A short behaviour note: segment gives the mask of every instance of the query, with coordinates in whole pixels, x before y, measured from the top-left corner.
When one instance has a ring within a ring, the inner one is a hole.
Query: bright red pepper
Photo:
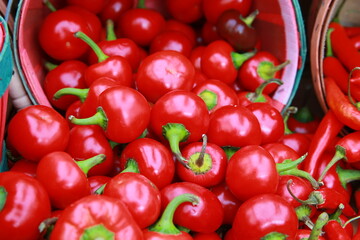
[[[281,143],[287,146],[288,146],[297,152],[299,156],[302,156],[308,152],[311,141],[311,139],[308,135],[299,133],[289,133],[291,134],[286,134],[282,136],[279,140],[279,143]],[[302,167],[303,165],[305,163],[302,163]]]
[[[224,214],[221,204],[217,197],[209,190],[203,187],[193,183],[185,182],[177,182],[167,186],[161,190],[161,195],[162,209],[175,197],[182,194],[187,193],[193,194],[199,197],[199,202],[196,206],[189,203],[182,204],[175,213],[174,218],[174,223],[187,228],[193,231],[198,232],[202,232],[207,233],[216,231],[222,223]]]
[[[203,15],[202,6],[201,7],[202,1],[200,0],[165,0],[166,7],[170,15],[175,19],[182,22],[187,23],[191,23],[195,22],[200,19]]]
[[[109,19],[115,22],[116,22],[119,17],[125,12],[133,7],[133,1],[131,0],[108,0],[101,12],[100,11],[99,16],[102,22],[104,23]]]
[[[285,160],[288,159],[295,160],[301,157],[300,156],[295,150],[284,144],[277,142],[272,142],[274,143],[269,143],[261,146],[270,153],[274,159],[275,163],[281,163]]]
[[[64,210],[56,223],[51,235],[51,240],[70,239],[79,239],[88,237],[90,238],[97,237],[106,239],[109,238],[117,240],[127,239],[138,240],[143,240],[143,235],[141,229],[136,223],[126,206],[119,200],[107,196],[97,195],[90,195],[79,200]]]
[[[310,110],[307,106],[304,106],[299,109],[296,113],[288,118],[287,123],[289,129],[294,132],[306,134],[313,134],[316,130],[318,127],[320,120],[319,118],[314,117]]]
[[[50,198],[52,206],[59,209],[63,209],[83,197],[91,194],[89,185],[86,174],[88,173],[89,169],[104,160],[105,156],[101,154],[84,161],[76,162],[68,153],[59,151],[50,153],[43,157],[39,162],[36,173],[36,178],[45,188]]]
[[[141,229],[148,227],[156,222],[156,221],[160,215],[161,206],[160,193],[157,187],[148,179],[145,176],[135,172],[122,172],[112,178],[106,185],[103,192],[103,195],[109,196],[120,200],[124,203],[133,217],[137,224]]]
[[[102,187],[102,186],[110,181],[111,177],[100,175],[96,176],[92,176],[88,177],[88,181],[90,186],[91,192],[91,194],[97,194],[97,190]]]
[[[11,146],[25,158],[32,161],[38,161],[45,155],[54,151],[64,151],[68,143],[69,137],[69,127],[67,122],[55,109],[42,105],[32,105],[25,108],[16,113],[11,119],[8,125],[7,140]]]
[[[11,171],[20,172],[32,177],[36,177],[37,162],[31,161],[24,159],[19,159],[21,160],[17,160],[11,167],[9,171]]]
[[[347,233],[346,231],[341,225],[338,221],[334,220],[329,220],[325,226],[324,225],[325,237],[329,240],[351,240],[351,238]]]
[[[145,176],[150,180],[160,189],[161,189],[171,183],[173,180],[175,172],[175,166],[172,154],[170,150],[161,143],[153,139],[149,138],[141,138],[133,141],[126,145],[126,147],[121,151],[120,162],[120,170],[125,169],[129,161],[135,161],[138,167],[140,173]]]
[[[10,171],[0,173],[0,226],[1,238],[5,239],[24,240],[22,239],[35,240],[40,237],[40,233],[38,227],[42,221],[50,217],[51,209],[49,198],[47,192],[40,182],[33,178],[22,173],[16,172],[8,172]]]
[[[183,33],[190,41],[191,42],[191,46],[194,47],[197,45],[197,33],[194,28],[190,25],[180,21],[173,19],[168,19],[165,26],[164,31],[175,31]],[[192,1],[194,1],[193,0],[189,0]]]
[[[265,239],[273,234],[278,234],[283,237],[287,237],[289,239],[294,239],[298,228],[298,220],[294,208],[281,197],[275,194],[259,194],[243,203],[237,211],[232,230],[237,238],[239,240],[252,240]]]
[[[351,40],[355,47],[359,52],[360,48],[360,35],[357,36],[353,37],[352,36]]]

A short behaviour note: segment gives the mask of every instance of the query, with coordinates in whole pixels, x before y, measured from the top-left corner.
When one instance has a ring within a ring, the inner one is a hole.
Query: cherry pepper
[[[40,235],[38,227],[42,221],[50,217],[51,209],[49,198],[47,192],[40,182],[33,178],[22,173],[8,171],[0,173],[0,230],[2,239],[15,239],[13,240],[27,239],[32,240],[39,239]]]
[[[101,126],[105,134],[108,139],[117,143],[127,143],[133,141],[142,134],[148,125],[150,117],[150,107],[147,101],[143,95],[134,89],[123,86],[115,86],[107,89],[99,95],[99,106],[96,114],[88,118],[77,118],[73,116],[69,116],[70,121],[75,124],[84,125],[91,125],[93,124]]]
[[[256,10],[252,13],[246,17],[243,17],[239,11],[235,9],[230,9],[223,12],[219,17],[216,23],[216,28],[219,35],[220,36],[225,39],[238,51],[244,52],[254,50],[258,39],[256,30],[251,26],[256,17],[258,13],[258,10]]]
[[[119,200],[111,197],[100,195],[91,195],[84,197],[65,209],[59,217],[51,234],[51,240],[72,239],[109,239],[120,240],[124,239],[141,240],[144,238],[141,230],[134,220],[126,206]]]
[[[132,74],[132,69],[130,63],[124,57],[120,56],[110,56],[106,55],[98,45],[90,38],[85,33],[81,32],[77,32],[73,35],[78,38],[82,40],[89,45],[98,57],[98,63],[92,65],[87,68],[84,73],[86,85],[90,86],[92,82],[101,77],[108,77],[116,81],[125,86],[130,87],[133,85]]]
[[[281,75],[281,70],[291,62],[288,60],[280,64],[278,59],[272,54],[266,51],[259,51],[252,57],[245,61],[239,69],[237,79],[241,86],[250,91],[255,91],[260,85],[262,83],[271,79],[280,79]],[[269,84],[264,88],[263,93],[267,94],[271,94],[276,90],[279,85],[275,83]]]
[[[181,204],[188,202],[196,206],[198,203],[199,205],[200,198],[193,194],[185,193],[174,197],[168,204],[162,214],[161,218],[154,224],[148,228],[143,230],[144,240],[163,240],[161,239],[168,240],[170,239],[175,240],[190,240],[194,239],[186,232],[180,230],[174,225],[173,220],[175,212]]]

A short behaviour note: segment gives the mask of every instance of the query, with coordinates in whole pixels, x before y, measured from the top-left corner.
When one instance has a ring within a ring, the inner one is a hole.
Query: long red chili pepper
[[[323,228],[325,232],[326,239],[331,240],[351,240],[351,238],[346,231],[345,228],[343,228],[339,222],[335,220],[330,220]]]
[[[340,89],[336,84],[333,78],[325,78],[324,81],[325,82],[326,100],[329,107],[334,113],[339,120],[341,122],[345,125],[355,130],[360,130],[360,112],[354,104],[350,100]]]
[[[329,28],[333,28],[334,30],[330,37],[332,42],[332,46],[334,53],[340,60],[349,71],[356,67],[360,66],[360,54],[352,43],[352,42],[346,33],[345,29],[344,28],[341,24],[334,22],[329,23]]]
[[[315,175],[319,164],[319,160],[322,154],[330,143],[333,141],[343,127],[343,123],[339,121],[332,110],[329,110],[325,115],[321,121],[313,137],[309,147],[308,155],[305,159],[303,163],[303,170],[307,171],[313,176]]]

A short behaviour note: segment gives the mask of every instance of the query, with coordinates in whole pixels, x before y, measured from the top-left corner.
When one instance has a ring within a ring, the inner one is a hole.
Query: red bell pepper
[[[70,239],[94,239],[98,238],[120,240],[126,239],[139,240],[143,240],[143,235],[141,230],[134,220],[126,206],[119,200],[111,197],[99,195],[90,195],[79,200],[64,210],[59,217],[51,234],[51,240]]]

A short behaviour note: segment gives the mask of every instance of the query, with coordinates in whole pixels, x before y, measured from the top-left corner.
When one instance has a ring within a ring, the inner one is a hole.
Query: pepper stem
[[[56,68],[58,65],[47,61],[44,63],[44,67],[49,71],[50,71]]]
[[[267,101],[263,93],[263,91],[268,84],[273,83],[278,84],[279,86],[283,84],[283,82],[279,79],[270,79],[270,80],[262,82],[255,90],[255,92],[251,92],[247,94],[247,98],[252,102],[265,102]]]
[[[256,51],[252,51],[250,52],[241,53],[235,52],[231,52],[231,55],[232,61],[236,69],[239,69],[246,60],[247,62],[247,60],[255,55]]]
[[[104,184],[97,189],[95,190],[94,194],[99,195],[103,194],[104,190],[106,186],[106,183]]]
[[[140,173],[138,164],[135,160],[130,158],[130,159],[127,160],[125,167],[125,169],[121,171],[121,173],[130,172],[136,173]]]
[[[59,90],[54,94],[53,98],[56,100],[65,95],[73,95],[78,97],[82,103],[84,102],[88,94],[89,90],[88,88],[84,89],[74,88],[63,88]]]
[[[117,37],[114,30],[114,22],[110,19],[109,18],[106,22],[106,40],[108,41],[112,41],[117,39]]]
[[[0,212],[1,212],[5,205],[7,198],[7,194],[8,194],[6,190],[3,186],[0,186]]]
[[[203,174],[209,171],[212,167],[213,162],[212,161],[212,157],[208,154],[206,152],[207,141],[207,137],[204,133],[203,135],[203,142],[202,147],[200,152],[197,152],[193,154],[189,157],[188,163],[189,169],[195,173],[196,174]]]
[[[43,4],[52,12],[55,12],[57,10],[53,4],[48,0],[43,0]]]
[[[99,239],[114,240],[115,238],[115,233],[106,228],[103,224],[99,224],[86,228],[84,231],[79,240]]]
[[[238,147],[228,146],[223,146],[222,149],[224,150],[228,160],[230,160],[230,159],[235,153],[237,151],[241,148]]]
[[[290,175],[300,177],[306,179],[310,182],[314,189],[319,189],[320,187],[320,186],[319,182],[314,179],[308,172],[295,168],[292,169],[280,172],[279,174],[282,175]]]
[[[95,156],[87,159],[85,160],[80,161],[76,161],[77,164],[82,171],[87,175],[90,169],[95,166],[101,163],[106,160],[106,155],[104,154],[99,154]]]
[[[189,168],[187,161],[182,155],[179,146],[180,142],[182,142],[186,141],[190,133],[189,132],[185,127],[183,124],[175,123],[168,123],[162,127],[163,136],[167,139],[170,145],[172,152],[175,156],[178,161],[187,168]]]
[[[318,180],[318,182],[321,182],[330,168],[336,164],[336,163],[342,159],[346,159],[346,149],[343,147],[339,145],[336,145],[336,151],[333,157],[322,172]]]
[[[176,235],[181,233],[181,231],[174,225],[173,220],[174,214],[179,205],[183,203],[188,202],[192,203],[193,205],[197,205],[199,202],[199,197],[195,195],[187,193],[179,195],[172,199],[166,207],[160,219],[153,225],[149,227],[149,230],[152,231],[161,233],[166,234]]]
[[[304,205],[318,205],[323,203],[324,201],[323,197],[322,196],[318,191],[314,191],[310,193],[309,198],[306,200],[302,200],[300,199],[296,196],[294,194],[290,188],[290,186],[293,181],[292,179],[289,179],[287,183],[287,189],[290,195],[297,201]]]
[[[314,224],[309,217],[312,211],[311,207],[310,207],[307,205],[301,205],[297,207],[296,206],[295,211],[299,221],[301,221],[307,226],[311,229],[313,228]]]
[[[205,103],[207,108],[209,111],[213,109],[217,104],[218,98],[217,94],[212,91],[206,89],[200,93],[199,96]]]
[[[340,203],[338,207],[335,212],[330,215],[330,219],[333,220],[338,220],[340,216],[343,212],[344,207],[345,208],[344,204]]]
[[[108,119],[102,107],[98,107],[97,112],[92,116],[88,118],[79,119],[72,115],[69,116],[69,121],[74,124],[79,125],[98,125],[104,129],[105,130],[107,129],[107,125]]]
[[[290,60],[288,60],[276,66],[271,62],[267,61],[265,61],[261,62],[258,66],[257,71],[258,75],[264,80],[266,81],[271,79],[274,78],[275,73],[280,70],[282,69],[290,63]]]
[[[258,9],[255,10],[246,17],[244,17],[240,16],[240,19],[249,27],[251,27],[256,17],[259,13]]]
[[[294,132],[290,130],[288,126],[288,120],[291,114],[295,114],[298,110],[298,108],[294,106],[291,106],[287,108],[283,117],[284,121],[285,130],[284,131],[285,134],[291,134]]]
[[[276,163],[276,168],[278,172],[279,173],[287,171],[292,169],[297,168],[298,165],[304,161],[307,155],[307,153],[305,153],[305,154],[296,160],[287,159],[282,162],[283,163]]]
[[[322,233],[322,228],[326,225],[329,220],[329,216],[326,212],[322,212],[318,217],[316,221],[308,239],[309,240],[317,240]]]
[[[79,38],[89,45],[91,48],[95,53],[98,58],[98,62],[101,62],[107,59],[109,56],[105,54],[101,48],[88,36],[84,33],[79,31],[79,32],[74,33],[75,37]]]
[[[338,165],[337,164],[336,170],[339,180],[342,186],[346,189],[347,189],[347,184],[351,182],[360,180],[360,171],[355,169],[344,169]]]
[[[145,4],[145,0],[138,0],[137,8],[142,8],[142,9],[146,8]]]
[[[333,51],[331,41],[331,34],[334,30],[334,28],[329,28],[326,35],[326,57],[330,57],[334,56],[333,53]]]
[[[260,238],[260,240],[286,240],[288,236],[282,233],[276,232],[272,232],[265,235],[265,236]]]

